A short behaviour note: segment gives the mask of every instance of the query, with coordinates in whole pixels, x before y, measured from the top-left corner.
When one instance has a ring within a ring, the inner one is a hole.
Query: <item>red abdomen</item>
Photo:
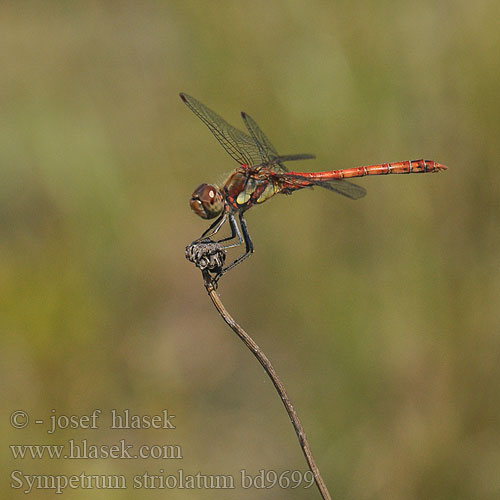
[[[437,172],[448,168],[431,160],[421,160],[411,160],[373,165],[357,167],[345,169],[320,172],[309,172],[303,173],[293,172],[293,174],[314,181],[326,181],[336,179],[341,179],[366,176],[370,175],[405,174],[414,173],[428,173]]]

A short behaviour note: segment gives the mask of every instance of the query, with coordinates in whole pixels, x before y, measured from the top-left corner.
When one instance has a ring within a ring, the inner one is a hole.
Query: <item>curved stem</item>
[[[331,497],[321,475],[313,456],[304,430],[297,414],[288,396],[284,386],[268,358],[254,341],[241,327],[232,317],[227,311],[216,292],[214,284],[209,273],[205,271],[203,275],[206,289],[214,305],[224,320],[251,351],[258,360],[272,381],[283,403],[298,437],[299,443],[304,454],[309,467],[314,477],[315,481],[323,500],[331,500]]]

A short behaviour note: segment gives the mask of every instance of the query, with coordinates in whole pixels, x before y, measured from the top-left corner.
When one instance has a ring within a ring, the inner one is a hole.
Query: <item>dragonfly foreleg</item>
[[[205,232],[200,236],[199,240],[201,240],[207,237],[209,238],[218,232],[225,222],[227,217],[227,212],[224,212],[219,218],[215,220]]]

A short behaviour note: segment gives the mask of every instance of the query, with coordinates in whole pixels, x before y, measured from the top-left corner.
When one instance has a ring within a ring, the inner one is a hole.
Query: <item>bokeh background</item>
[[[500,497],[500,313],[500,175],[499,162],[500,8],[495,0],[429,2],[305,1],[206,2],[183,0],[132,2],[2,2],[0,9],[0,166],[0,270],[2,499],[26,496],[11,486],[11,470],[32,474],[115,474],[170,473],[232,474],[239,484],[239,470],[306,470],[305,462],[284,409],[260,366],[219,317],[206,295],[199,272],[184,259],[184,248],[207,227],[189,211],[188,198],[199,182],[220,182],[236,165],[178,97],[179,90],[191,94],[239,127],[241,109],[252,115],[282,153],[315,152],[318,160],[300,164],[301,169],[322,170],[425,157],[449,165],[449,171],[436,175],[382,177],[359,180],[369,195],[356,203],[318,188],[275,199],[250,211],[247,220],[256,248],[255,256],[222,279],[219,292],[226,306],[268,354],[282,377],[304,425],[322,474],[334,499],[495,499]],[[61,444],[71,438],[91,443],[180,444],[183,460],[14,460],[6,444]],[[152,498],[319,498],[316,489],[138,490],[66,490],[65,498],[147,499]],[[109,430],[109,411],[113,408],[151,416],[166,408],[176,416],[177,430]],[[70,429],[51,435],[33,420],[57,414],[89,414],[95,407],[103,410],[99,430]],[[22,408],[33,418],[27,429],[17,431],[9,425],[9,415]],[[37,490],[31,498],[50,498],[54,492]]]

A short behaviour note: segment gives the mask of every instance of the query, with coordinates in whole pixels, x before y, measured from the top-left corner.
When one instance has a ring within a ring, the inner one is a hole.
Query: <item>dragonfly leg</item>
[[[199,240],[203,239],[209,235],[208,237],[210,237],[217,233],[225,222],[227,217],[227,212],[224,212],[219,218],[215,220],[207,230],[200,236]]]
[[[226,249],[231,248],[241,245],[243,241],[238,225],[233,214],[231,212],[229,215],[229,221],[231,229],[231,236],[218,240],[218,244],[223,242],[232,240],[236,237],[238,240],[238,242],[233,244],[222,247]]]
[[[236,266],[245,260],[253,253],[254,249],[253,244],[250,238],[247,227],[246,222],[243,216],[243,212],[240,212],[239,216],[239,220],[241,227],[245,244],[245,253],[243,254],[234,261],[221,272],[219,278],[223,274]]]

